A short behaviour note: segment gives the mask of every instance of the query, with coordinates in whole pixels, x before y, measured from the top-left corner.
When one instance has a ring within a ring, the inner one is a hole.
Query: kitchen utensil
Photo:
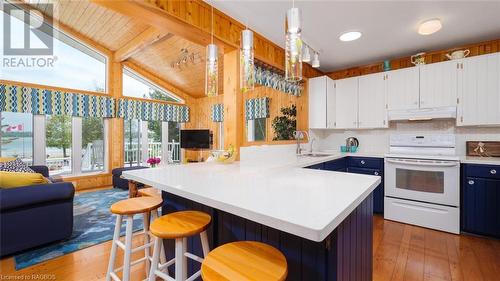
[[[470,54],[470,50],[466,49],[467,50],[459,50],[455,51],[450,54],[446,54],[446,57],[451,60],[461,59],[466,57]]]
[[[357,138],[353,137],[350,137],[346,139],[346,143],[347,151],[350,151],[352,146],[356,146],[357,147],[359,146],[359,142]]]

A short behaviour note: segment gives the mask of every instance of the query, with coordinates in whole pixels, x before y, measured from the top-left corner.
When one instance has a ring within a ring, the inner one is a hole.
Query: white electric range
[[[460,200],[460,164],[459,159],[456,155],[456,145],[455,136],[451,134],[431,135],[413,135],[402,134],[390,136],[390,145],[389,154],[385,154],[385,183],[384,218],[388,219],[459,234],[460,218],[459,206]]]

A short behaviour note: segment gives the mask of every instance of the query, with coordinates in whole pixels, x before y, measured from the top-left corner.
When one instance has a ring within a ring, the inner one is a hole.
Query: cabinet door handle
[[[364,162],[366,161],[362,160],[359,162],[363,165],[366,163]]]
[[[473,180],[469,180],[468,183],[470,185],[474,185],[475,182]]]
[[[498,172],[494,169],[492,169],[491,171],[490,169],[490,173],[493,175],[494,175]]]
[[[377,176],[380,174],[378,172],[374,172],[374,175]]]

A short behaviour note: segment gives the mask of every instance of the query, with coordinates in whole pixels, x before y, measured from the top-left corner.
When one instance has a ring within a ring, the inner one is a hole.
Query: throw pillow
[[[43,175],[36,173],[30,173],[10,172],[0,171],[0,188],[13,188],[17,187],[35,185],[49,183]]]
[[[0,162],[0,171],[11,172],[18,172],[31,173],[35,173],[28,165],[21,160],[22,159],[17,158],[17,159],[10,161],[4,162]]]

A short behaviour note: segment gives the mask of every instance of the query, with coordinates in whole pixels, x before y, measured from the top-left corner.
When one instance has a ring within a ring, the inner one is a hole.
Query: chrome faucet
[[[305,138],[306,136],[308,139],[308,135],[307,131],[298,131],[298,130],[294,132],[294,135],[297,141],[296,155],[301,155],[302,151],[301,145],[300,144],[300,140]]]

